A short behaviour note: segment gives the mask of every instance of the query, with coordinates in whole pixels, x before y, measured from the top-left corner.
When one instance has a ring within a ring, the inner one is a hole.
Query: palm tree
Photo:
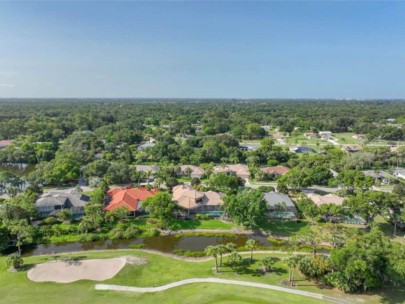
[[[229,253],[230,252],[236,251],[237,246],[236,245],[236,244],[229,242],[231,243],[227,243],[225,246]]]
[[[219,256],[220,254],[220,261],[219,266],[222,267],[222,262],[223,254],[224,254],[229,251],[228,250],[227,247],[223,244],[219,244],[221,245],[217,245]]]
[[[252,263],[253,259],[253,251],[256,247],[257,245],[255,240],[251,239],[249,239],[248,241],[247,239],[246,245],[245,245],[248,250],[250,250],[251,255],[250,256],[250,260]]]
[[[285,262],[289,268],[289,281],[290,281],[292,286],[294,286],[294,273],[297,266],[298,266],[299,258],[298,256],[291,256],[285,260]]]
[[[205,250],[206,255],[212,256],[215,260],[215,270],[217,274],[218,272],[218,257],[219,251],[217,246],[208,246]]]
[[[242,261],[242,257],[235,251],[232,251],[228,257],[228,263],[238,274],[238,267],[241,265]]]

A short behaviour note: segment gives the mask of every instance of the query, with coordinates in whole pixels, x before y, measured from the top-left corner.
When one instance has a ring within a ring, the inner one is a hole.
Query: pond
[[[249,235],[219,236],[182,236],[169,235],[165,236],[157,236],[145,238],[141,238],[126,240],[111,240],[88,242],[62,243],[56,244],[44,244],[38,245],[33,249],[26,252],[26,255],[36,255],[43,254],[64,253],[91,250],[120,249],[128,249],[135,245],[143,244],[143,248],[155,250],[167,253],[172,253],[177,250],[203,251],[207,246],[212,245],[226,244],[231,242],[240,247],[244,246],[248,239],[253,239],[257,241],[258,245],[268,247],[273,245],[265,236]]]
[[[0,164],[0,172],[6,171],[16,175],[20,177],[25,177],[35,169],[35,167],[34,165],[24,164],[11,164],[4,163]]]

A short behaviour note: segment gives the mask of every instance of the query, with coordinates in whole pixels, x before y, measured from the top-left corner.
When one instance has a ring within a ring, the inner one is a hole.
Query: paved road
[[[259,288],[278,291],[317,299],[333,303],[342,304],[352,304],[353,302],[337,298],[327,296],[320,294],[298,290],[283,287],[272,285],[252,282],[232,280],[223,279],[215,278],[193,278],[175,282],[160,286],[154,287],[135,287],[115,285],[98,284],[94,285],[96,290],[104,290],[123,291],[127,292],[150,293],[163,291],[184,285],[198,283],[206,283],[225,284],[243,286]]]

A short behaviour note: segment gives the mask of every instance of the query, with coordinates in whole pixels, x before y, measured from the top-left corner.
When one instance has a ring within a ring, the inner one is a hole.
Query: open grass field
[[[262,226],[260,228],[266,232],[270,233],[273,235],[286,237],[290,237],[294,234],[298,232],[302,229],[308,226],[308,222],[304,221],[297,222],[289,221],[281,222],[277,221],[270,221],[268,222]]]
[[[17,303],[25,303],[36,304],[43,303],[56,304],[97,303],[137,303],[141,304],[158,303],[193,303],[197,304],[208,303],[322,303],[322,301],[275,291],[269,291],[256,288],[225,285],[218,285],[210,283],[188,285],[152,294],[142,294],[108,291],[97,291],[93,288],[96,282],[88,281],[80,281],[68,284],[46,283],[35,283],[27,280],[26,271],[12,272],[7,272],[3,257],[0,257],[0,303],[12,304]],[[118,250],[114,251],[86,252],[69,255],[77,259],[106,258],[134,255],[148,259],[148,263],[143,265],[127,265],[119,272],[117,276],[102,283],[132,286],[157,286],[183,279],[192,278],[215,277],[279,285],[288,278],[288,271],[282,260],[286,255],[274,254],[254,254],[255,262],[250,265],[247,261],[245,267],[241,268],[239,275],[227,267],[223,267],[220,274],[215,275],[212,269],[214,264],[213,260],[202,262],[193,262],[181,261],[168,257],[132,250]],[[296,274],[298,289],[319,293],[352,301],[357,299],[365,303],[378,303],[382,300],[386,303],[403,303],[404,289],[392,288],[387,295],[382,292],[383,298],[377,295],[347,295],[335,290],[324,288],[320,288],[313,282],[308,281]],[[271,255],[279,259],[273,266],[274,270],[272,274],[263,275],[258,271],[260,259]],[[35,264],[55,259],[58,256],[37,256],[24,258],[28,268]]]
[[[169,224],[168,228],[173,230],[192,229],[211,229],[228,230],[234,227],[233,223],[226,223],[222,221],[214,219],[204,220],[200,220],[194,219],[192,220],[172,220]],[[148,222],[148,219],[144,217],[137,217],[139,218],[129,220],[129,225],[134,225],[142,229],[147,230],[151,228],[158,227],[152,223]]]
[[[357,139],[356,139],[352,137],[355,133],[334,133],[333,136],[339,144],[352,144],[361,145],[365,143],[365,140]]]
[[[170,229],[176,230],[189,229],[209,229],[228,230],[234,227],[235,225],[231,223],[227,223],[222,221],[213,219],[207,220],[198,220],[194,219],[192,220],[175,220],[171,221],[170,225]]]

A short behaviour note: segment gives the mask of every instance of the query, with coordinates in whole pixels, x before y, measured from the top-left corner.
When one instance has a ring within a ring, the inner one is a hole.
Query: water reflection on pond
[[[0,172],[4,172],[5,171],[16,175],[20,177],[25,177],[35,169],[35,167],[34,165],[24,164],[9,164],[3,163],[1,164],[0,165]]]
[[[32,255],[58,253],[92,250],[115,249],[126,249],[131,247],[131,245],[143,244],[145,249],[150,249],[168,253],[178,250],[203,251],[207,246],[212,245],[225,244],[230,242],[234,243],[239,247],[244,246],[246,242],[249,238],[256,240],[260,246],[264,246],[268,247],[273,245],[264,236],[248,235],[220,236],[185,236],[177,237],[174,235],[170,235],[166,236],[156,236],[152,237],[127,240],[110,240],[90,242],[61,243],[59,244],[40,244],[26,255]]]

